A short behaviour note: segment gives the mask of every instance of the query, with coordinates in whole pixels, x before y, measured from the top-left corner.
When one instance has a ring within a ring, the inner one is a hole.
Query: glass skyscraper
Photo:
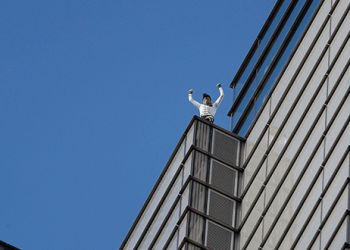
[[[228,114],[231,118],[231,127],[228,131],[195,116],[184,133],[123,243],[119,249],[179,249],[183,250],[278,249],[350,249],[350,89],[350,0],[278,0],[230,85],[233,90],[233,102]]]

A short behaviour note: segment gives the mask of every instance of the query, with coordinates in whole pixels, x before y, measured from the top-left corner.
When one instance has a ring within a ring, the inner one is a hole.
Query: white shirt
[[[198,103],[197,101],[193,100],[192,95],[193,94],[189,94],[189,100],[192,104],[198,108],[200,112],[200,116],[209,116],[207,115],[214,117],[215,114],[217,109],[221,102],[224,96],[224,93],[222,87],[219,88],[220,94],[220,96],[219,97],[212,106],[208,106],[203,104]]]

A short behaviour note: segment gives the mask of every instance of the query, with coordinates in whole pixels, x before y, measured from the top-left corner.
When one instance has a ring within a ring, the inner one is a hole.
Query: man
[[[203,96],[203,104],[198,103],[197,101],[193,100],[192,96],[193,90],[189,90],[189,101],[200,110],[200,117],[201,117],[213,123],[214,121],[214,116],[218,107],[220,104],[224,96],[224,92],[220,83],[216,85],[220,92],[220,96],[219,97],[215,102],[213,105],[212,102],[211,98],[208,94],[204,93]]]

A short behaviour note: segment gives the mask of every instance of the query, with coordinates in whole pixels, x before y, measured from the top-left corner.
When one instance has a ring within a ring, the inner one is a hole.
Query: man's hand
[[[216,86],[217,88],[221,88],[222,87],[220,83],[219,82]]]
[[[190,91],[189,89],[189,94],[192,94],[193,93],[193,89],[191,89]]]

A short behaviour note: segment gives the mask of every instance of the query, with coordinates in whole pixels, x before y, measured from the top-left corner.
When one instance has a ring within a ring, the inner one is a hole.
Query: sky
[[[215,116],[215,124],[230,129],[230,119],[227,114],[232,103],[232,90],[229,86],[274,5],[276,0],[215,1],[211,0],[144,1],[128,0],[34,0],[2,0],[0,6],[0,240],[25,250],[88,249],[118,249],[128,232],[190,120],[198,111],[188,100],[188,89],[194,89],[193,98],[201,102],[203,92],[209,93],[214,101],[220,94],[215,84],[222,83],[225,96]]]

